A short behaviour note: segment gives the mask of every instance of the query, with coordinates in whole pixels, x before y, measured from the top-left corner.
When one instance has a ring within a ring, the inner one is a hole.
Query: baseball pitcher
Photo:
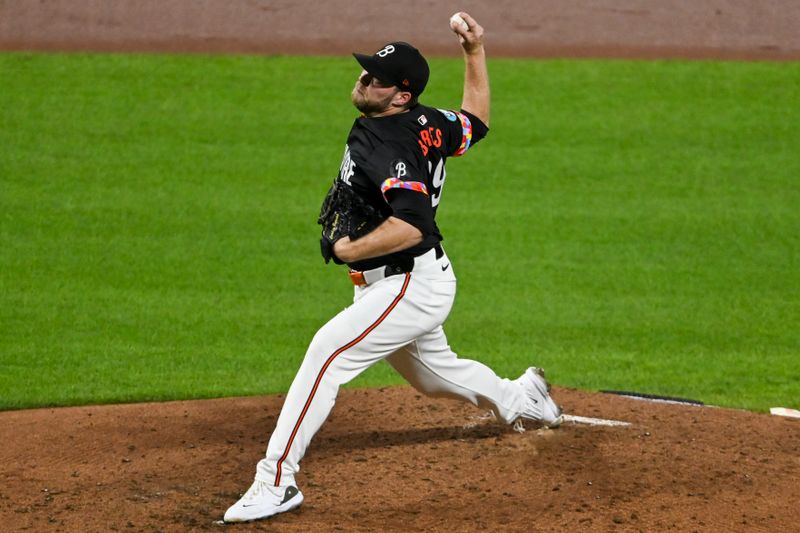
[[[549,427],[559,426],[563,417],[551,397],[541,369],[531,367],[516,380],[502,379],[482,363],[457,357],[449,346],[442,326],[453,304],[457,285],[454,267],[441,245],[443,236],[436,223],[436,211],[445,200],[446,160],[464,155],[487,135],[490,115],[490,91],[481,26],[466,13],[458,13],[450,21],[462,47],[465,64],[463,99],[458,111],[425,106],[418,102],[430,76],[427,61],[416,48],[405,42],[390,42],[371,55],[353,54],[362,68],[351,94],[352,103],[361,113],[349,132],[340,169],[322,205],[318,221],[322,226],[320,245],[324,261],[345,264],[355,289],[354,302],[317,331],[291,386],[264,456],[258,464],[253,485],[223,516],[226,523],[262,519],[300,506],[305,498],[294,480],[308,445],[333,408],[339,387],[383,359],[417,389],[428,395],[463,400],[491,411],[509,425],[524,419]]]

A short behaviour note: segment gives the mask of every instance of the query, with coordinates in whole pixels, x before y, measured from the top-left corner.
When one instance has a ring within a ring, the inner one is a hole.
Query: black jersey
[[[439,243],[443,238],[435,222],[435,216],[441,197],[446,175],[445,164],[447,157],[463,155],[468,149],[487,134],[488,128],[475,116],[465,111],[449,111],[418,105],[407,112],[383,117],[360,117],[355,121],[349,134],[338,178],[344,181],[386,217],[393,216],[412,224],[422,232],[423,240],[414,247],[392,254],[351,263],[350,267],[357,270],[365,270],[392,263],[407,264],[408,258],[421,255]]]

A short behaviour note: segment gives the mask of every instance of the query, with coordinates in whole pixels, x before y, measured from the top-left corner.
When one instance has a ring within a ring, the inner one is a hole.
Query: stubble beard
[[[390,106],[391,101],[394,97],[394,93],[381,100],[368,100],[365,94],[360,93],[356,87],[351,94],[351,100],[354,106],[362,113],[366,116],[372,116],[386,111]]]

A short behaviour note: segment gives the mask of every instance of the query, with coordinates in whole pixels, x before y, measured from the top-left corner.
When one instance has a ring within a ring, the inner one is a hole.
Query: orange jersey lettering
[[[443,136],[441,129],[432,127],[420,131],[419,136],[418,143],[424,155],[427,156],[430,147],[441,148]]]

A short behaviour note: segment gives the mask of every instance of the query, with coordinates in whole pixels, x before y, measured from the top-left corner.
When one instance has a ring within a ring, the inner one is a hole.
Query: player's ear
[[[398,107],[403,107],[407,105],[411,101],[412,97],[412,93],[405,91],[400,91],[395,94],[392,103]]]

